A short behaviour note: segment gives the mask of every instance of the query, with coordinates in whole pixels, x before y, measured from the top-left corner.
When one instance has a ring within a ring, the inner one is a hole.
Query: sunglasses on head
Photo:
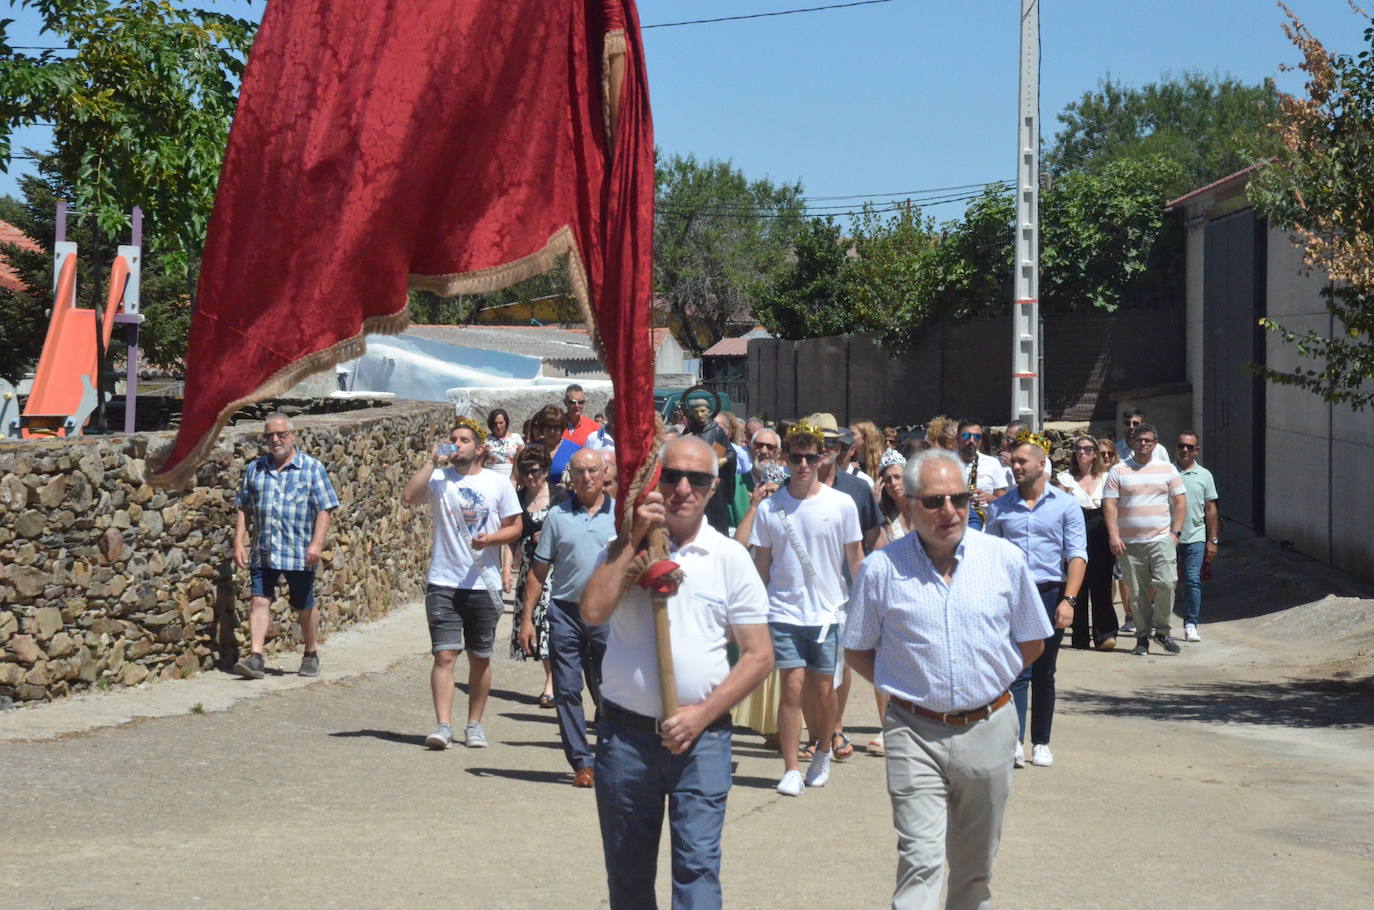
[[[692,488],[699,489],[708,489],[716,478],[711,472],[703,471],[684,470],[662,467],[660,474],[660,484],[676,488],[685,477]]]
[[[947,499],[957,511],[967,508],[972,494],[966,491],[961,493],[950,494],[921,496],[916,498],[923,508],[933,511],[942,508]]]
[[[980,441],[984,438],[982,433],[971,433],[966,431],[959,434],[959,438],[964,441],[976,440]]]
[[[814,466],[819,464],[822,456],[818,453],[788,453],[788,462],[793,465],[800,465],[804,462],[809,465]]]

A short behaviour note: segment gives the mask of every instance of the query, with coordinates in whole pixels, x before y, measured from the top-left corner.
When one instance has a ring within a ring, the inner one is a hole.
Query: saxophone
[[[971,501],[975,500],[978,492],[977,479],[978,457],[976,452],[975,457],[970,467],[968,481],[968,491],[971,497]],[[987,511],[985,507],[975,504],[972,507],[979,517],[984,527],[986,527],[987,519]]]

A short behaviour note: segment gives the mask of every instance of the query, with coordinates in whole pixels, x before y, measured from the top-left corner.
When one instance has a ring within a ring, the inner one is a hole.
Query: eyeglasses
[[[521,470],[522,476],[531,477],[540,475],[546,473],[547,469],[539,467]]]
[[[977,433],[963,432],[959,434],[959,438],[964,441],[976,440],[980,442],[983,438],[983,433]]]
[[[263,433],[263,438],[269,440],[288,437],[294,431],[290,430],[285,431],[268,431]]]
[[[1194,451],[1199,447],[1195,444],[1178,443],[1176,447],[1180,450],[1189,451]]]
[[[1075,447],[1075,452],[1090,453],[1095,453],[1097,450],[1093,445],[1083,445]]]
[[[1138,435],[1135,439],[1135,444],[1139,447],[1147,447],[1152,448],[1156,443],[1156,438],[1146,435],[1140,436]]]
[[[660,484],[675,488],[685,478],[693,489],[704,489],[709,488],[716,478],[712,473],[705,471],[698,471],[684,470],[662,467],[660,474]]]
[[[788,453],[787,459],[790,464],[795,465],[800,465],[804,462],[809,465],[814,466],[819,464],[821,457],[820,453]]]
[[[776,451],[779,447],[778,445],[761,442],[754,443],[755,450],[767,450]]]
[[[942,508],[946,501],[950,502],[957,511],[967,508],[972,495],[966,491],[961,493],[938,495],[930,495],[915,497],[923,508],[932,511]]]

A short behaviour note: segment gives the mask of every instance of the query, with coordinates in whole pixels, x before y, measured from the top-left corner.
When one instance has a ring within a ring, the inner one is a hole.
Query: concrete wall
[[[90,688],[138,684],[149,679],[181,677],[234,661],[246,641],[246,572],[232,568],[233,499],[246,462],[260,453],[261,423],[250,421],[226,429],[190,489],[176,495],[154,490],[144,481],[146,456],[170,441],[170,433],[0,443],[0,697],[39,701]],[[325,462],[341,500],[315,584],[323,634],[382,614],[421,593],[429,552],[430,524],[400,503],[400,489],[436,439],[451,426],[452,408],[443,404],[397,402],[386,406],[338,414],[294,418],[301,448]],[[297,630],[285,600],[274,603],[268,650],[295,646]],[[417,630],[417,646],[423,646],[425,632]]]

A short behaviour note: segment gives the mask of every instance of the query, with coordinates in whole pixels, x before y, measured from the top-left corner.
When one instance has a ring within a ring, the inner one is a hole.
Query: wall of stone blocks
[[[178,493],[156,491],[145,482],[146,458],[170,441],[170,433],[0,443],[0,696],[26,701],[56,698],[83,689],[135,685],[148,680],[181,677],[234,662],[247,640],[247,573],[232,566],[233,500],[246,463],[260,453],[261,424],[254,421],[227,428],[190,488]],[[315,584],[322,635],[387,613],[396,606],[421,596],[430,547],[430,523],[403,505],[399,495],[407,478],[451,425],[450,405],[399,401],[381,407],[336,414],[294,417],[300,448],[323,461],[341,498]],[[285,599],[273,603],[268,652],[297,647],[298,631]]]

